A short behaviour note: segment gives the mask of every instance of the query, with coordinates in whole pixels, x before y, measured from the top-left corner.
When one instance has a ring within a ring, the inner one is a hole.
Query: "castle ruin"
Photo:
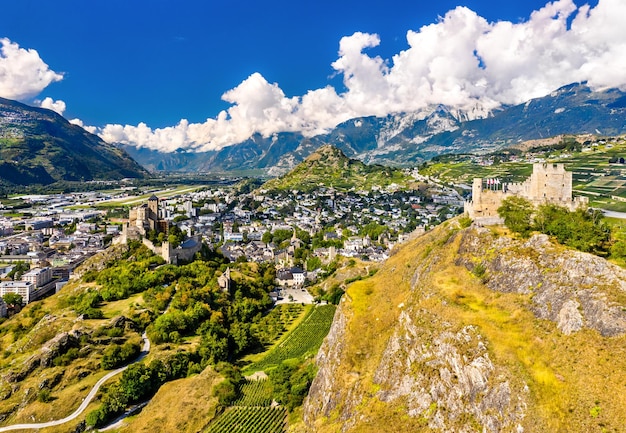
[[[564,164],[536,163],[533,167],[533,171],[529,179],[521,183],[502,183],[498,180],[477,178],[473,179],[472,192],[472,199],[465,202],[465,211],[473,220],[482,224],[500,224],[504,222],[496,210],[501,206],[503,200],[509,197],[518,196],[525,198],[535,206],[548,203],[558,205],[571,210],[587,206],[588,202],[587,197],[572,197],[572,173],[565,170]]]

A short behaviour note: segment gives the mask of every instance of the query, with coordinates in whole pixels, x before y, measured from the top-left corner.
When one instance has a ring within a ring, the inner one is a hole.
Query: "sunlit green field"
[[[498,162],[497,157],[492,165],[480,165],[478,158],[464,155],[446,157],[441,161],[427,163],[425,168],[420,169],[420,174],[435,177],[442,181],[450,183],[471,185],[473,178],[498,178],[505,182],[519,182],[525,180],[532,172],[532,160],[544,161],[550,163],[564,163],[566,170],[573,171],[573,188],[576,195],[588,196],[591,206],[611,210],[626,212],[626,164],[620,164],[618,158],[626,158],[626,142],[622,140],[617,140],[610,144],[601,144],[581,152],[552,151],[529,153],[520,156],[518,161]],[[610,163],[611,158],[618,162]],[[482,160],[491,159],[486,156]]]

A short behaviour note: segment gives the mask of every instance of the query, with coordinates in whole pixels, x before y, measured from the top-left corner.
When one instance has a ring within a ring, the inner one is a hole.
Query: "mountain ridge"
[[[528,140],[537,139],[566,134],[618,135],[626,132],[626,93],[616,89],[593,91],[584,83],[574,83],[558,89],[546,96],[490,112],[476,108],[480,114],[463,112],[439,105],[414,112],[390,114],[384,117],[371,116],[351,119],[339,124],[330,133],[307,137],[297,133],[277,133],[267,137],[257,134],[244,142],[215,151],[193,154],[185,153],[186,161],[176,161],[181,156],[123,146],[138,160],[151,169],[156,169],[160,160],[170,170],[212,170],[263,169],[274,175],[285,173],[323,144],[331,144],[339,148],[349,157],[372,163],[396,166],[414,165],[443,153],[490,152]]]
[[[145,177],[149,174],[121,148],[105,142],[97,136],[76,125],[71,124],[63,117],[51,110],[29,106],[16,101],[0,98],[0,181],[10,185],[49,184],[59,181],[80,181],[121,179],[127,177]]]

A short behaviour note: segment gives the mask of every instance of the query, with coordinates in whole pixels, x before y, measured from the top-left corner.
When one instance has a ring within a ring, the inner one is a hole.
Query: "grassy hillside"
[[[143,402],[150,401],[139,413],[124,421],[120,431],[202,431],[213,427],[212,422],[227,412],[235,418],[245,415],[252,420],[261,419],[286,429],[289,416],[298,410],[315,374],[312,359],[329,329],[335,308],[334,304],[320,307],[286,304],[273,308],[268,294],[274,287],[273,267],[255,263],[226,264],[222,256],[206,251],[203,259],[179,266],[167,265],[138,241],[125,245],[115,246],[88,260],[75,274],[76,278],[55,295],[28,305],[23,310],[0,322],[0,427],[23,423],[37,423],[57,420],[73,413],[100,378],[121,366],[129,365],[127,369],[105,382],[87,408],[77,419],[62,425],[40,430],[47,432],[68,432],[81,424],[105,426],[119,415]],[[247,386],[239,368],[251,363],[258,376],[270,375],[264,387]],[[269,411],[239,410],[240,406],[253,406],[260,396],[267,405],[274,400],[281,404]],[[227,267],[231,269],[231,293],[218,288],[217,279]],[[148,355],[136,363],[144,330],[152,343]],[[288,386],[292,380],[299,385]]]
[[[508,244],[519,262],[537,260],[533,249],[516,240],[499,245],[499,239],[509,239],[501,232],[475,235],[468,229],[460,231],[451,222],[397,250],[374,277],[351,284],[320,357],[323,361],[304,411],[310,431],[323,432],[337,431],[368,432],[392,431],[516,431],[518,424],[525,432],[620,431],[626,423],[626,395],[622,392],[626,387],[625,333],[605,338],[598,331],[586,328],[569,334],[560,331],[555,322],[537,317],[539,297],[544,295],[539,288],[518,292],[513,268],[505,277],[506,269],[497,269],[498,251]],[[622,320],[626,306],[623,292],[592,286],[607,303],[620,308],[615,312]],[[489,246],[479,254],[464,251],[467,235],[473,241],[485,236]],[[487,286],[497,277],[510,282],[511,287],[496,291]],[[487,271],[471,271],[468,263],[489,263]],[[547,247],[557,258],[563,247]],[[556,275],[557,269],[542,269],[544,275]]]
[[[198,375],[185,379],[181,379],[165,384],[139,415],[129,417],[117,431],[121,433],[138,433],[142,432],[149,433],[157,431],[182,432],[196,433],[204,427],[218,414],[218,400],[212,393],[214,385],[223,379],[209,367]]]

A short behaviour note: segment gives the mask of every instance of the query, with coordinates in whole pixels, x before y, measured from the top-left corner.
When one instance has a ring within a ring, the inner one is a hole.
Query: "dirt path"
[[[136,360],[130,364],[112,371],[108,373],[99,380],[84,399],[81,404],[73,413],[66,417],[61,419],[41,423],[17,424],[1,427],[0,428],[0,432],[25,429],[38,429],[60,425],[76,419],[80,415],[81,415],[93,399],[102,385],[111,378],[126,370],[129,366],[142,360],[146,357],[150,350],[150,342],[145,331],[142,336],[143,342],[142,351]]]

